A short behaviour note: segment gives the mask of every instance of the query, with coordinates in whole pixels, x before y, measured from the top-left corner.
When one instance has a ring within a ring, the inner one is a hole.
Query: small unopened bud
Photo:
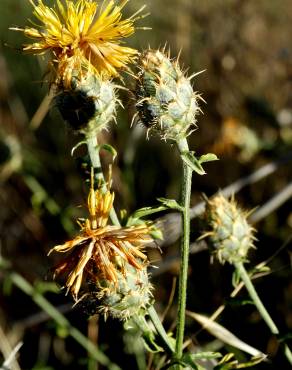
[[[135,93],[137,102],[136,107],[140,118],[143,124],[147,127],[148,131],[152,130],[158,133],[164,140],[178,141],[189,135],[196,127],[196,115],[200,109],[197,102],[199,96],[194,92],[189,78],[185,76],[181,70],[177,61],[171,61],[168,56],[157,50],[147,50],[141,56],[138,66],[140,70],[137,77],[137,83]]]
[[[55,98],[55,103],[65,121],[70,125],[73,130],[76,130],[88,136],[92,136],[94,135],[103,129],[107,128],[107,124],[115,117],[116,104],[118,100],[115,93],[115,85],[109,80],[104,80],[100,77],[96,75],[89,75],[81,81],[76,78],[72,78],[71,84],[71,88],[60,88]]]
[[[230,201],[226,199],[223,195],[219,194],[213,198],[209,199],[206,204],[206,210],[204,216],[204,220],[207,230],[203,237],[208,237],[208,244],[211,249],[216,255],[219,261],[222,263],[228,262],[232,264],[239,262],[246,262],[249,249],[253,247],[254,235],[254,229],[248,224],[247,220],[248,212],[245,212],[239,208],[233,199]]]

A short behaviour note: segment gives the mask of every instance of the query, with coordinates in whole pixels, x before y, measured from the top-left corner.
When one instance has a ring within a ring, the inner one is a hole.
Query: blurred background
[[[256,249],[250,254],[250,268],[269,258],[270,273],[256,280],[256,288],[283,335],[288,335],[292,328],[291,234],[292,222],[291,182],[292,168],[292,2],[288,0],[171,0],[135,0],[127,5],[125,12],[130,15],[146,3],[150,15],[138,23],[153,30],[138,30],[128,43],[137,49],[167,47],[174,58],[180,53],[180,63],[190,73],[205,71],[193,79],[194,89],[200,93],[206,103],[201,102],[202,113],[198,118],[198,129],[189,139],[190,147],[199,154],[214,152],[221,160],[206,165],[207,175],[193,178],[192,206],[198,205],[203,193],[208,196],[240,179],[242,188],[236,195],[238,202],[246,209],[256,208],[254,220],[257,233]],[[87,187],[82,166],[85,153],[81,147],[71,156],[71,148],[81,140],[61,119],[48,94],[48,85],[42,82],[46,72],[46,59],[22,54],[21,45],[27,41],[21,33],[7,30],[12,26],[25,26],[31,16],[32,5],[26,0],[0,0],[0,202],[0,248],[1,258],[0,281],[0,364],[5,359],[17,343],[24,342],[12,369],[48,370],[53,369],[98,369],[95,361],[89,360],[86,350],[79,345],[28,296],[12,283],[11,273],[19,274],[66,316],[72,325],[98,344],[105,353],[123,369],[143,369],[131,353],[131,339],[124,335],[122,324],[109,319],[105,325],[103,318],[88,319],[80,310],[72,307],[72,300],[53,283],[51,271],[59,256],[46,257],[50,248],[63,242],[78,231],[76,218],[84,215]],[[98,139],[102,142],[108,142],[116,148],[118,155],[113,167],[113,187],[116,193],[116,207],[131,212],[138,208],[157,204],[156,197],[178,198],[180,193],[181,167],[178,155],[173,147],[153,137],[147,140],[142,126],[129,127],[134,111],[129,94],[121,91],[121,98],[126,109],[118,111],[118,122]],[[207,249],[195,247],[190,259],[188,298],[188,310],[210,315],[222,304],[227,305],[217,321],[245,342],[270,355],[270,361],[257,365],[257,369],[289,369],[276,343],[243,289],[234,299],[230,299],[232,268],[211,261]],[[153,272],[154,295],[158,312],[163,312],[169,301],[174,279],[178,277],[179,266],[177,237],[161,244],[162,254],[154,247],[149,253],[154,265],[161,267]],[[224,353],[234,351],[243,360],[250,357],[216,339],[205,331],[200,331],[200,325],[188,317],[186,331],[187,337],[192,339],[194,348],[215,348]],[[176,316],[176,302],[175,298],[164,320],[166,329],[173,328]],[[163,217],[168,236],[174,234],[176,222]],[[271,171],[259,178],[249,178],[263,167]],[[191,238],[194,243],[198,235],[198,222],[194,220]],[[105,166],[112,158],[102,151],[102,159]]]

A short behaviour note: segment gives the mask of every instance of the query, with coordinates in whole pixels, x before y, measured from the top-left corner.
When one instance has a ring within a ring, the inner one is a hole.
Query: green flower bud
[[[152,300],[152,295],[151,293],[152,287],[148,280],[147,268],[145,267],[139,271],[131,265],[127,263],[123,265],[122,270],[116,270],[117,276],[117,281],[116,283],[111,280],[105,279],[97,279],[95,284],[92,280],[91,287],[91,292],[85,295],[80,302],[83,307],[90,315],[101,313],[107,318],[109,316],[113,318],[117,318],[124,321],[135,315],[143,312],[150,304]]]
[[[104,80],[100,77],[96,75],[88,75],[87,78],[80,81],[76,78],[72,78],[70,89],[60,89],[55,98],[55,103],[65,121],[70,125],[73,130],[76,130],[88,136],[93,136],[103,129],[106,129],[108,124],[115,116],[116,103],[118,102],[115,91],[115,85],[109,80]]]
[[[125,320],[145,309],[150,304],[151,298],[151,286],[148,280],[147,268],[138,271],[129,264],[126,268],[125,275],[121,273],[119,274],[117,286],[111,281],[105,280],[101,282],[101,286],[103,289],[103,294],[99,311],[106,316],[109,315],[115,318]]]
[[[152,130],[160,134],[164,140],[178,141],[189,135],[196,127],[196,115],[200,109],[197,102],[199,96],[194,92],[190,80],[192,78],[187,78],[181,70],[177,61],[173,62],[166,55],[159,51],[151,50],[147,50],[142,55],[140,59],[139,66],[140,72],[138,73],[135,94],[137,102],[136,105],[139,117],[148,130]]]
[[[249,249],[253,247],[254,235],[254,229],[248,224],[247,219],[248,213],[241,210],[237,205],[234,200],[229,201],[222,195],[220,194],[206,202],[206,210],[204,216],[204,221],[208,228],[206,233],[202,236],[208,238],[208,243],[213,252],[215,253],[219,261],[224,264],[226,261],[232,264],[239,262],[246,262]]]

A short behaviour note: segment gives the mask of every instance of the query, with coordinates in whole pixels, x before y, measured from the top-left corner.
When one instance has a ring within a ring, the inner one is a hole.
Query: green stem
[[[77,341],[81,346],[87,350],[94,359],[104,366],[111,370],[122,370],[119,366],[111,362],[109,358],[102,352],[97,349],[95,345],[84,336],[79,330],[72,326],[68,320],[41,294],[36,291],[33,286],[20,275],[14,272],[10,274],[11,281],[21,290],[26,294],[30,296],[34,302],[54,320],[59,326],[64,328],[68,331],[69,335]]]
[[[187,285],[188,263],[189,254],[190,232],[190,199],[191,193],[192,171],[190,167],[183,161],[183,171],[182,194],[181,205],[183,208],[183,234],[181,242],[181,257],[179,281],[178,313],[177,326],[176,340],[175,357],[179,360],[182,356],[183,350],[183,346],[185,322],[186,301]],[[181,154],[189,151],[188,145],[186,139],[184,139],[177,143],[179,150]]]
[[[104,183],[104,178],[100,159],[98,143],[96,136],[91,136],[86,138],[87,143],[88,151],[92,165],[97,171],[99,177]],[[153,306],[151,306],[148,310],[149,315],[161,339],[165,345],[167,349],[173,352],[173,348],[167,335],[159,319],[158,315]],[[110,217],[113,224],[120,227],[120,223],[116,213],[114,207],[113,207],[110,213]],[[140,329],[143,331],[143,328]]]
[[[261,316],[267,325],[270,329],[271,333],[275,335],[279,335],[279,330],[270,315],[266,309],[257,293],[249,276],[242,262],[238,262],[234,264],[234,265],[244,284],[248,292],[259,312]],[[288,346],[284,343],[284,353],[288,361],[292,366],[292,355],[291,351]]]
[[[86,138],[86,140],[88,149],[88,153],[93,167],[97,174],[97,177],[102,180],[105,185],[105,181],[102,168],[101,163],[98,144],[97,137],[95,136],[90,136]],[[114,226],[120,226],[120,223],[115,210],[113,207],[110,212],[110,218]]]
[[[170,339],[165,331],[165,330],[160,320],[156,311],[153,306],[150,306],[148,309],[148,313],[151,320],[156,330],[164,344],[165,348],[169,351],[167,352],[173,353],[174,351],[174,347],[170,341]]]

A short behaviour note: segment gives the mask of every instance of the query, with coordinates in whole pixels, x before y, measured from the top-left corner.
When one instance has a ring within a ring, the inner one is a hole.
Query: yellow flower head
[[[117,285],[119,273],[125,273],[124,266],[128,263],[137,270],[142,270],[147,263],[147,257],[141,250],[145,244],[152,242],[150,234],[150,227],[145,224],[131,227],[125,227],[108,225],[109,214],[112,208],[114,199],[114,193],[111,193],[109,189],[105,192],[100,189],[94,190],[93,185],[93,175],[92,173],[91,186],[88,198],[88,204],[89,218],[79,222],[81,229],[80,234],[73,239],[66,242],[51,249],[50,253],[54,251],[63,253],[71,251],[70,255],[56,267],[55,272],[58,275],[63,273],[67,274],[67,280],[65,285],[75,299],[77,299],[81,286],[84,281],[95,281],[99,279],[106,279]]]
[[[127,19],[122,20],[122,15],[121,11],[129,0],[124,0],[117,4],[112,0],[105,0],[100,7],[94,0],[63,0],[56,0],[57,5],[53,8],[47,6],[40,0],[36,4],[33,0],[29,0],[34,7],[33,13],[42,24],[33,27],[19,28],[11,28],[19,31],[23,31],[26,36],[36,41],[25,45],[22,50],[36,54],[43,54],[51,50],[53,57],[52,64],[55,70],[54,82],[69,87],[73,73],[79,78],[88,71],[112,76],[118,75],[118,69],[124,69],[128,63],[132,62],[138,52],[134,49],[120,45],[122,39],[133,34],[135,30],[134,23],[137,19],[137,15],[142,9]]]

